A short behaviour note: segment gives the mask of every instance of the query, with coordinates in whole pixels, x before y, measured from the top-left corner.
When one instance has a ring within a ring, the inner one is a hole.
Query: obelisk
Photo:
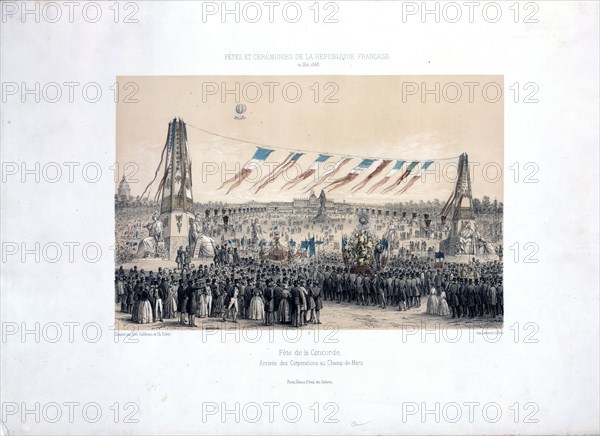
[[[167,137],[165,169],[161,183],[162,190],[160,208],[160,219],[165,226],[163,231],[165,246],[170,260],[174,261],[179,247],[186,248],[189,244],[189,234],[190,220],[195,218],[192,212],[193,204],[192,185],[191,160],[188,149],[186,125],[181,118],[174,118],[170,123]]]

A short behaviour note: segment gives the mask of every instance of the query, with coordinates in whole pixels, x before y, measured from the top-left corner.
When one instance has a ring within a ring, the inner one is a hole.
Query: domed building
[[[124,174],[119,184],[118,191],[118,195],[119,199],[124,200],[130,198],[131,194],[129,183],[126,180],[125,176]]]

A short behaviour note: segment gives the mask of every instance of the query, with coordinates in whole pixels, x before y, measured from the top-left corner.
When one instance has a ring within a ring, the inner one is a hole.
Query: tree
[[[480,214],[482,213],[482,206],[481,201],[477,198],[473,198],[473,202],[472,203],[474,211],[474,213],[479,215]]]
[[[490,198],[489,196],[484,196],[482,202],[482,212],[488,214],[486,213],[490,213],[491,209],[491,205]]]

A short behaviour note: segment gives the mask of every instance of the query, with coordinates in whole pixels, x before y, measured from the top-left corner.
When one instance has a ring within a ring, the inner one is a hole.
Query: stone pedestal
[[[474,234],[475,226],[475,221],[472,217],[467,215],[468,216],[462,216],[458,219],[452,222],[452,226],[448,238],[440,242],[440,250],[446,254],[452,256],[460,254],[464,254],[472,256],[476,254],[474,244],[475,242],[473,237],[469,238],[465,247],[466,251],[464,253],[460,253],[459,246],[460,248],[460,233],[464,223],[469,223]]]
[[[323,223],[329,221],[329,218],[325,212],[319,211],[319,213],[313,218],[313,222],[316,223]]]
[[[160,219],[164,225],[163,238],[165,242],[165,248],[168,254],[168,259],[174,261],[176,257],[178,248],[181,246],[185,249],[189,244],[190,219],[194,219],[194,215],[188,212],[182,211],[173,211],[171,212],[160,214]]]

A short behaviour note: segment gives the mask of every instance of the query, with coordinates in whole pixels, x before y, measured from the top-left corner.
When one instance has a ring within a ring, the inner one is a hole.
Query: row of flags
[[[309,258],[315,256],[316,250],[316,245],[324,244],[322,243],[325,241],[317,240],[316,240],[314,236],[302,241],[301,242],[300,248],[303,249],[307,250]],[[289,242],[294,242],[295,246],[295,241],[294,241],[293,240]]]
[[[369,186],[368,193],[380,192],[384,194],[391,193],[402,194],[417,182],[434,162],[434,160],[416,161],[364,158],[355,166],[342,176],[335,178],[353,158],[343,157],[331,164],[330,160],[333,156],[326,154],[319,154],[307,169],[293,179],[288,181],[282,186],[280,190],[291,190],[318,173],[318,178],[302,188],[304,194],[324,184],[323,189],[330,192],[352,183],[363,173],[369,173],[365,177],[350,190],[354,193],[361,191]],[[259,147],[251,158],[240,170],[237,174],[224,181],[219,189],[228,188],[227,194],[238,188],[252,173],[265,163],[267,159],[275,150]],[[282,162],[266,175],[252,185],[251,189],[256,194],[270,184],[274,182],[287,170],[295,165],[305,154],[301,152],[290,152]],[[328,164],[324,171],[317,171],[327,162]],[[376,183],[370,183],[378,178]],[[400,187],[405,180],[408,181]],[[382,173],[383,177],[379,178]]]

